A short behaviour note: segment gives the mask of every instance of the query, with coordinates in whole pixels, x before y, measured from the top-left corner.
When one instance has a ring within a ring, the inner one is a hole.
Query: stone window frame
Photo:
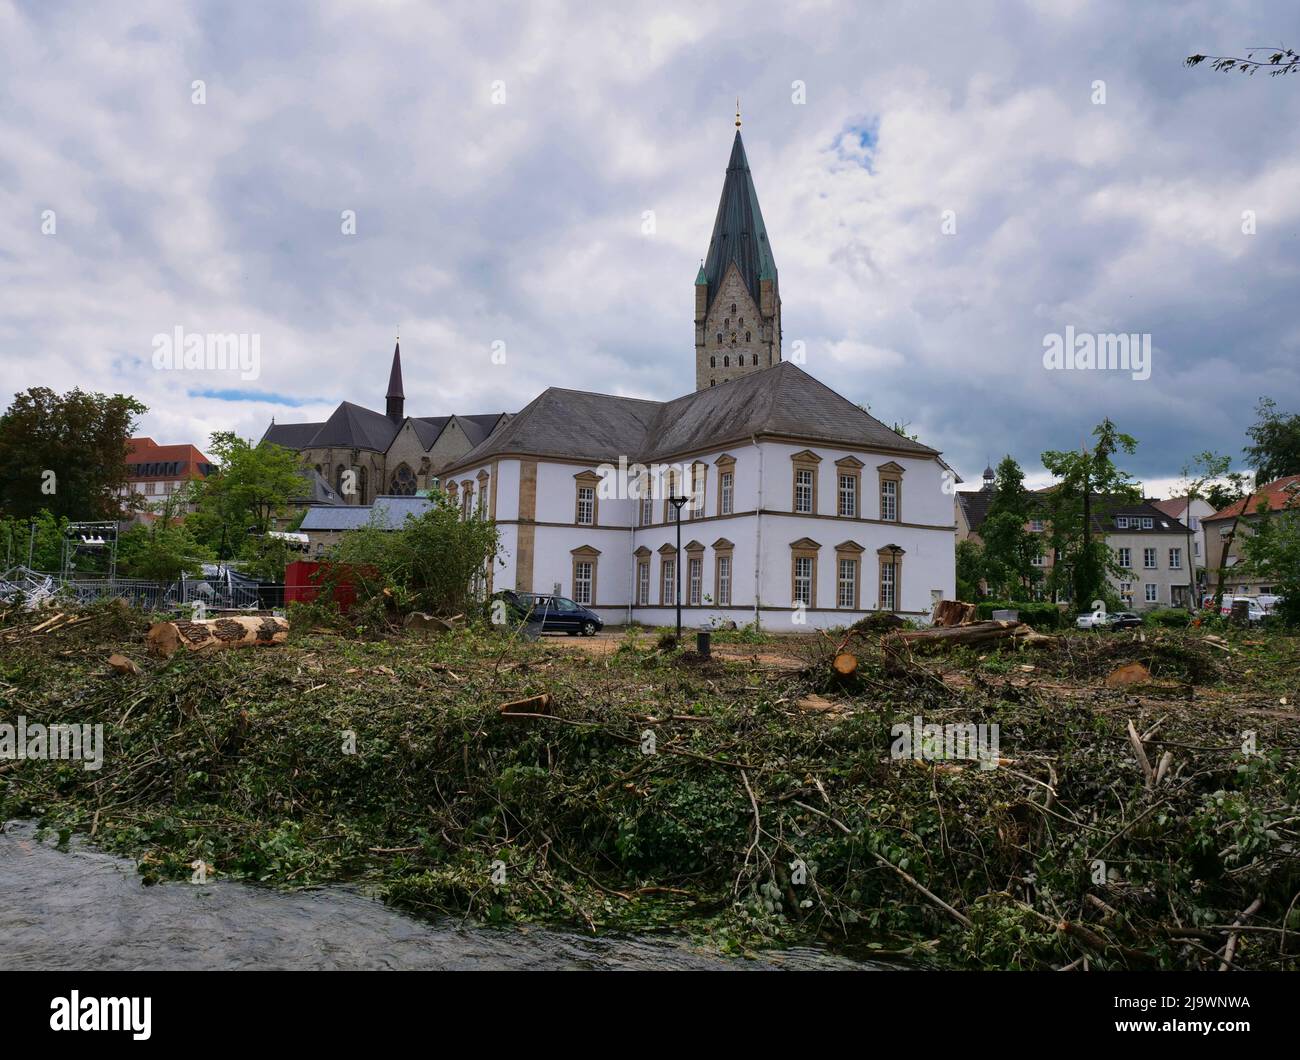
[[[891,612],[899,612],[902,598],[901,585],[902,561],[906,551],[895,546],[887,545],[877,550],[878,564],[877,568],[878,578],[877,604],[879,610],[886,610],[884,594],[885,584],[885,570],[892,564],[892,590],[893,596],[892,607],[888,608]]]
[[[862,557],[866,550],[864,546],[851,539],[835,545],[836,564],[835,569],[835,605],[837,609],[861,610],[862,573]],[[852,561],[854,573],[853,598],[851,607],[842,604],[840,599],[841,577],[840,572],[841,562]]]
[[[811,560],[808,600],[802,601],[806,609],[814,609],[817,605],[818,556],[821,545],[809,538],[805,537],[790,543],[791,559],[790,588],[791,586],[790,607],[795,607],[799,599],[796,588],[798,564],[801,559]]]
[[[467,520],[470,516],[474,497],[474,484],[472,480],[465,480],[462,484],[461,495],[460,499],[461,503],[461,512],[462,518]]]
[[[720,537],[711,546],[714,552],[714,600],[717,607],[731,607],[734,596],[735,582],[734,543],[724,537]],[[725,600],[723,599],[721,575],[721,562],[724,558],[728,561],[730,571],[728,589]]]
[[[707,514],[706,504],[707,500],[708,470],[709,465],[701,460],[696,460],[691,464],[690,501],[684,508],[689,511],[691,519],[701,519]]]
[[[735,472],[736,460],[734,456],[724,453],[715,459],[714,464],[717,469],[718,484],[716,512],[717,516],[732,515],[735,511]],[[724,506],[724,501],[727,497],[727,492],[724,488],[724,480],[725,476],[730,476],[730,507]]]
[[[487,509],[488,495],[490,475],[486,469],[482,469],[476,476],[478,483],[478,494],[477,511],[480,518],[485,516]]]
[[[677,550],[675,546],[670,543],[666,543],[657,550],[660,556],[659,587],[659,607],[674,607],[676,603],[676,574]],[[672,598],[666,593],[665,588],[669,583],[666,567],[672,563],[673,575],[672,584]]]
[[[862,493],[861,484],[862,470],[865,465],[862,461],[855,457],[850,455],[835,461],[836,469],[835,513],[838,518],[860,519],[862,514]],[[853,479],[854,503],[854,511],[850,514],[846,514],[841,511],[841,479],[846,477]]]
[[[601,477],[593,470],[585,470],[574,475],[575,483],[575,493],[574,522],[576,526],[589,526],[594,527],[599,525],[599,508],[598,485]],[[591,489],[591,518],[588,523],[581,520],[582,500],[582,493],[584,489]]]
[[[584,606],[594,606],[597,599],[597,587],[598,559],[601,554],[600,550],[588,545],[582,545],[571,550],[571,591],[574,602]],[[578,598],[578,569],[580,564],[590,564],[591,576],[590,598],[587,602]]]
[[[792,469],[792,486],[791,513],[796,514],[816,515],[819,511],[818,496],[819,465],[823,458],[810,450],[806,449],[791,455]],[[799,485],[798,480],[801,471],[811,471],[811,509],[806,512],[798,510]]]
[[[878,488],[877,492],[880,521],[902,523],[903,479],[905,469],[893,460],[877,466]],[[894,514],[892,518],[887,518],[885,514],[885,482],[894,482]]]
[[[705,546],[697,540],[693,540],[684,546],[683,550],[686,554],[687,560],[687,567],[683,574],[683,590],[685,597],[684,606],[703,606],[705,592],[703,566],[703,558]],[[698,599],[692,599],[691,572],[692,564],[699,564]]]
[[[663,474],[662,479],[664,485],[662,501],[664,517],[663,522],[666,524],[674,522],[677,514],[669,498],[674,495],[678,485],[679,469],[670,466]]]
[[[633,597],[635,601],[634,606],[646,607],[650,606],[650,571],[652,551],[647,547],[643,545],[634,550],[635,563]],[[643,570],[645,572],[644,595],[642,593],[642,584],[641,575]]]

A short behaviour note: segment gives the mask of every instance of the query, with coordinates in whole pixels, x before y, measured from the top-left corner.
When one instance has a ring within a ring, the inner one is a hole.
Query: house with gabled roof
[[[1276,516],[1282,512],[1300,512],[1300,475],[1290,475],[1259,486],[1249,495],[1202,519],[1206,535],[1207,563],[1206,586],[1209,591],[1217,589],[1221,570],[1226,596],[1274,593],[1275,586],[1249,571],[1242,563],[1245,556],[1245,544],[1266,513]]]
[[[685,623],[756,622],[765,628],[793,630],[845,625],[881,609],[924,620],[936,600],[954,593],[954,511],[948,470],[937,450],[894,431],[781,355],[780,301],[776,263],[738,128],[734,139],[710,244],[694,282],[696,391],[666,402],[552,387],[442,471],[442,483],[468,516],[492,517],[500,530],[501,548],[489,578],[493,588],[567,596],[598,611],[608,622],[672,623],[679,595]]]

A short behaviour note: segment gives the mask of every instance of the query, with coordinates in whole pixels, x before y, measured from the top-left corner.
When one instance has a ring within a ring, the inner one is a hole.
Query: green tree
[[[118,569],[123,575],[163,582],[172,582],[183,574],[200,575],[202,561],[213,559],[211,551],[199,543],[178,516],[183,500],[182,494],[170,494],[165,498],[151,523],[134,525],[121,536],[118,547]]]
[[[33,517],[44,508],[59,518],[81,520],[118,518],[122,511],[121,488],[127,483],[126,448],[146,407],[132,397],[119,394],[111,396],[74,389],[63,396],[45,387],[35,387],[17,395],[0,420],[0,510],[17,518]]]
[[[1300,497],[1293,497],[1281,512],[1269,512],[1266,501],[1260,501],[1260,520],[1242,546],[1242,561],[1251,574],[1269,582],[1275,592],[1283,597],[1277,611],[1289,625],[1300,624]]]
[[[1123,573],[1096,523],[1119,507],[1141,500],[1140,486],[1126,472],[1116,466],[1112,458],[1117,453],[1133,454],[1137,443],[1132,436],[1119,432],[1108,417],[1092,431],[1095,442],[1091,451],[1085,446],[1079,451],[1047,451],[1042,454],[1043,465],[1057,478],[1057,483],[1044,494],[1049,525],[1049,544],[1057,556],[1048,584],[1049,591],[1067,593],[1080,611],[1089,608],[1093,599],[1114,597],[1107,584],[1107,575]]]
[[[35,570],[48,573],[56,573],[61,569],[64,529],[68,520],[56,517],[47,510],[41,510],[30,518],[19,519],[8,517],[0,519],[0,552],[6,568],[19,565],[28,566]]]
[[[476,517],[463,519],[460,508],[438,489],[431,493],[432,508],[417,517],[409,517],[401,527],[389,530],[374,520],[367,527],[345,533],[332,557],[350,566],[360,594],[373,598],[386,588],[398,606],[446,615],[467,612],[483,595],[485,576],[495,558],[498,545],[498,532],[494,522]]]
[[[1247,462],[1254,470],[1257,487],[1283,477],[1300,473],[1300,414],[1280,414],[1273,399],[1261,398],[1256,408],[1257,422],[1246,431],[1253,443],[1243,449]]]
[[[1027,528],[1031,517],[1041,517],[1041,505],[1035,494],[1025,488],[1023,470],[1009,454],[998,465],[992,499],[979,532],[984,544],[986,578],[993,596],[1007,599],[1030,600],[1042,579],[1042,571],[1033,563],[1042,551],[1043,535]]]
[[[197,507],[186,523],[197,538],[210,548],[222,548],[223,555],[241,555],[250,530],[262,537],[271,529],[276,518],[285,514],[291,501],[303,492],[300,457],[293,451],[270,443],[252,444],[229,431],[212,434],[209,451],[218,464],[218,470],[203,480],[192,483],[189,498]]]
[[[967,539],[958,542],[956,546],[956,579],[957,599],[968,602],[977,600],[981,597],[980,583],[985,580],[986,572],[983,546],[978,541]]]

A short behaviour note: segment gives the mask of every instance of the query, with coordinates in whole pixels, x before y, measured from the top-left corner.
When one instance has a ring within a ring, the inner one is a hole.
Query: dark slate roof
[[[280,424],[271,423],[261,440],[293,449],[310,448],[311,441],[324,425],[320,422],[308,423]]]
[[[380,452],[386,451],[400,427],[385,415],[346,401],[341,403],[311,441],[311,447],[336,447],[365,449]]]
[[[506,424],[452,466],[459,467],[481,462],[492,456],[506,453],[600,461],[616,461],[620,455],[634,452],[660,405],[654,401],[555,388],[548,388]]]
[[[729,264],[735,263],[755,303],[759,304],[759,280],[765,278],[776,280],[777,272],[740,133],[737,129],[726,174],[707,256],[696,283],[708,283],[709,292],[706,304],[711,307]]]
[[[432,447],[446,425],[452,419],[450,415],[439,417],[412,417],[412,426],[420,443],[426,450]]]
[[[1148,499],[1136,503],[1123,501],[1101,495],[1093,495],[1093,525],[1107,533],[1139,532],[1144,533],[1165,533],[1186,535],[1191,531],[1184,523],[1160,510]],[[1150,529],[1131,526],[1125,529],[1118,529],[1114,523],[1117,516],[1126,516],[1134,518],[1152,518],[1153,524]]]
[[[498,454],[512,454],[614,462],[623,454],[631,461],[664,462],[679,455],[747,441],[752,436],[782,436],[812,443],[836,443],[855,448],[885,449],[925,456],[937,456],[937,451],[898,434],[788,361],[665,403],[555,388],[550,388],[483,443],[452,465],[452,469],[473,465]]]
[[[957,498],[965,514],[969,529],[973,532],[978,532],[988,513],[990,505],[994,495],[994,491],[990,489],[983,489],[976,491],[958,491]]]
[[[789,361],[773,366],[663,404],[636,455],[640,461],[662,460],[674,455],[741,441],[757,435],[780,435],[810,442],[839,443],[850,447],[882,448],[928,456],[936,455],[937,451],[900,435]]]
[[[487,414],[483,415],[457,416],[456,418],[467,439],[472,447],[480,444],[489,437],[493,430],[502,419],[504,414]]]
[[[299,476],[303,482],[303,492],[294,498],[294,503],[308,506],[315,505],[333,505],[342,503],[342,498],[335,489],[331,487],[322,475],[314,469],[304,468],[299,471]]]
[[[373,512],[375,524],[391,528],[398,528],[408,517],[421,515],[434,504],[428,497],[408,496],[386,496],[378,496],[373,505],[326,505],[309,508],[300,526],[301,532],[318,531],[338,531],[362,528],[370,524]]]

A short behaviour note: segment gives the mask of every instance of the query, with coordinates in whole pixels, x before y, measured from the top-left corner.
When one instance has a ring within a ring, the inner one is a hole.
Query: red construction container
[[[319,561],[297,560],[285,565],[285,603],[298,602],[310,602],[318,597],[320,590],[320,582],[329,568],[339,566]],[[339,568],[339,575],[335,581],[333,600],[345,614],[356,600],[357,594],[355,586],[347,575],[346,568]]]

